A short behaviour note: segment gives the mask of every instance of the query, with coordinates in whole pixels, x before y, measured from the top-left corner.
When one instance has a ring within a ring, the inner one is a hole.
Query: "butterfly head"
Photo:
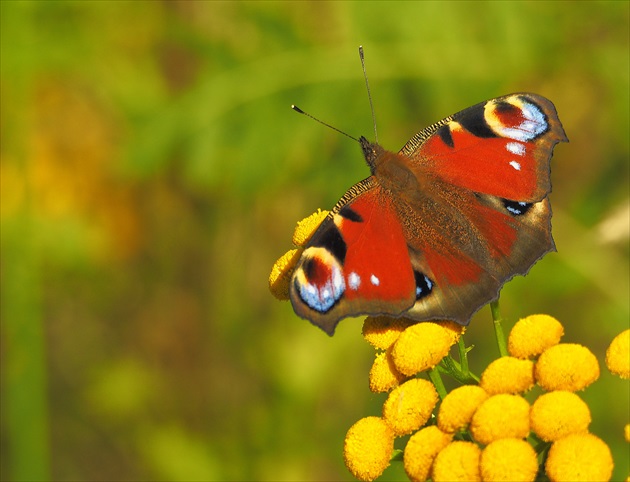
[[[377,161],[383,154],[385,151],[379,144],[371,142],[364,137],[362,135],[359,140],[366,162],[370,168],[371,173],[374,174],[376,169]]]

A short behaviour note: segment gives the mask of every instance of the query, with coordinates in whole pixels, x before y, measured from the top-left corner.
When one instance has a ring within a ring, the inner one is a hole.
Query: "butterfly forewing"
[[[398,315],[411,307],[416,300],[414,276],[401,223],[395,214],[392,199],[371,177],[355,186],[344,197],[313,235],[296,267],[290,288],[291,301],[297,314],[308,319],[331,335],[337,323],[342,317],[373,313]]]
[[[437,176],[446,183],[463,187],[475,192],[494,195],[509,200],[532,202],[539,201],[547,195],[551,189],[550,178],[550,160],[554,145],[558,142],[567,140],[553,104],[542,96],[521,93],[504,96],[475,105],[437,123],[414,136],[401,150],[419,171]]]

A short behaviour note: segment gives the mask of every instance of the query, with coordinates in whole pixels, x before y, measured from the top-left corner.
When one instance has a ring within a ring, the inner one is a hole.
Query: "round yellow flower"
[[[374,416],[361,419],[352,426],[347,433],[344,443],[344,458],[346,466],[353,476],[362,481],[371,481],[380,476],[389,465],[394,446],[394,435],[391,429],[383,419]]]
[[[624,428],[624,436],[626,441],[629,442],[630,442],[630,424],[627,424]]]
[[[453,343],[451,332],[435,322],[422,322],[411,326],[402,332],[392,348],[392,359],[398,371],[408,376],[433,368],[447,355]]]
[[[508,338],[508,350],[510,354],[515,357],[524,359],[534,357],[540,354],[546,349],[559,343],[561,338],[564,333],[563,326],[554,318],[548,315],[540,314],[538,315],[532,315],[519,320],[514,326],[511,331]]]
[[[499,394],[490,397],[482,402],[473,416],[470,426],[470,430],[473,437],[479,443],[487,445],[496,440],[504,438],[525,438],[530,432],[530,422],[529,415],[530,407],[527,401],[519,395]]]
[[[450,482],[459,481],[481,481],[481,477],[479,467],[479,463],[481,451],[477,445],[471,442],[461,441],[456,441],[451,443],[439,452],[434,461],[432,471],[432,481],[437,482],[446,481]]]
[[[572,392],[566,391],[554,391],[541,395],[533,404],[530,411],[531,428],[541,439],[548,442],[557,440],[573,433],[587,432],[591,419],[589,407],[579,396]]]
[[[306,244],[312,235],[329,213],[328,211],[319,209],[316,212],[298,222],[293,235],[292,241],[295,246],[302,247]]]
[[[544,351],[540,356],[535,365],[535,377],[538,384],[547,391],[560,390],[576,391],[583,389],[599,378],[599,364],[592,352],[582,345],[574,344],[558,344]]]
[[[466,427],[470,422],[474,413],[482,402],[486,400],[489,396],[485,390],[479,386],[475,385],[464,385],[449,392],[443,400],[440,406],[437,421],[438,427],[445,432],[451,433]]]
[[[613,461],[611,453],[608,447],[601,439],[590,433],[583,433],[579,434],[573,434],[555,441],[550,448],[545,466],[547,476],[552,482],[559,481],[606,481],[611,479],[613,467]]]
[[[449,444],[452,438],[452,434],[447,434],[441,431],[437,426],[431,425],[420,430],[410,437],[405,448],[403,460],[404,464],[404,469],[411,481],[416,482],[423,482],[428,478],[434,460],[437,454],[445,447]]]
[[[624,379],[630,378],[630,329],[624,331],[615,337],[606,352],[606,364],[608,368],[612,373],[617,375]]]
[[[269,278],[269,287],[272,294],[279,300],[289,300],[289,287],[294,268],[302,252],[302,249],[292,249],[287,252],[274,263]]]
[[[406,377],[397,371],[393,364],[389,355],[387,352],[382,352],[377,354],[369,374],[369,387],[372,392],[377,393],[388,392],[400,384]]]
[[[433,322],[443,327],[447,332],[450,337],[451,341],[451,345],[457,343],[460,337],[465,331],[466,327],[455,322],[450,320],[442,320]]]
[[[389,349],[398,338],[402,332],[411,325],[418,322],[404,318],[395,318],[388,316],[369,316],[365,318],[362,332],[365,339],[376,348],[385,350]]]
[[[515,394],[524,392],[532,388],[534,384],[534,363],[530,360],[517,358],[508,356],[504,356],[493,361],[481,375],[480,385],[488,394],[509,393]]]
[[[427,422],[438,400],[438,395],[433,384],[426,380],[416,378],[407,381],[394,389],[389,395],[383,406],[383,417],[393,430],[396,436],[401,436],[417,430]]]
[[[486,481],[498,481],[515,482],[519,481],[528,482],[533,482],[536,478],[538,467],[537,455],[531,445],[522,439],[508,438],[496,440],[488,445],[481,453],[480,466],[482,479]]]

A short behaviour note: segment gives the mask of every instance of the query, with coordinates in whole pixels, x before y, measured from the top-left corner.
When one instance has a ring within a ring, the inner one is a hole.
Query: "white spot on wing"
[[[335,266],[332,271],[333,273],[332,280],[333,288],[333,292],[338,293],[342,293],[345,288],[345,282],[343,276],[339,267]]]
[[[515,170],[520,171],[521,167],[521,166],[518,162],[513,160],[514,161],[510,161],[509,163]]]
[[[521,156],[525,155],[526,149],[524,144],[516,142],[510,142],[506,144],[506,150],[513,154]]]
[[[348,277],[348,284],[349,288],[353,290],[357,290],[359,288],[361,281],[360,276],[355,272],[351,272]]]
[[[370,280],[373,285],[378,286],[379,286],[380,282],[379,278],[372,274]]]

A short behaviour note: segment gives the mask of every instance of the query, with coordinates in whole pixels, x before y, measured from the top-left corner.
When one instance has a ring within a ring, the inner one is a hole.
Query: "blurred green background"
[[[361,320],[343,321],[332,339],[294,315],[289,303],[276,301],[268,292],[267,279],[273,261],[289,248],[295,222],[320,207],[329,209],[349,186],[368,175],[360,150],[354,142],[289,110],[292,102],[353,135],[372,136],[372,123],[356,47],[364,45],[381,145],[396,151],[421,128],[476,102],[516,91],[532,91],[553,99],[571,143],[557,146],[553,164],[554,230],[558,251],[537,264],[526,278],[514,279],[502,292],[502,309],[508,329],[520,317],[539,312],[555,315],[566,327],[565,341],[586,344],[603,366],[601,379],[581,394],[593,411],[592,430],[614,450],[616,479],[626,478],[630,470],[623,428],[629,421],[629,384],[609,374],[603,363],[606,346],[628,325],[629,21],[629,2],[398,2],[1,1],[1,219],[2,371],[1,476],[3,480],[349,480],[341,455],[344,433],[359,417],[378,415],[384,396],[371,394],[366,384],[373,350],[360,338]],[[479,373],[498,353],[492,338],[490,310],[479,311],[468,331],[472,367]],[[399,464],[386,472],[386,479],[405,478]]]

